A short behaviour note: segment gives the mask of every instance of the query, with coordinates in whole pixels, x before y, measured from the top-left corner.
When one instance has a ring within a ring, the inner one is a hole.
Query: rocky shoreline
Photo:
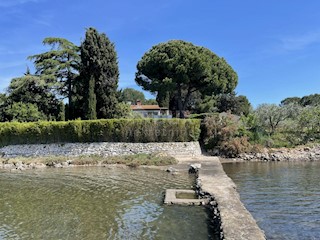
[[[227,159],[221,159],[222,163],[231,162],[258,161],[320,161],[320,144],[312,146],[300,146],[292,149],[288,148],[271,148],[269,149],[265,148],[262,152],[256,153],[244,153],[240,154],[237,158]],[[0,169],[4,169],[13,171],[17,170],[38,169],[48,168],[46,167],[60,168],[82,166],[110,166],[110,164],[105,164],[100,161],[91,163],[87,162],[80,163],[68,158],[65,154],[61,154],[66,157],[64,161],[46,161],[45,163],[40,161],[25,161],[18,158],[14,158],[15,160],[11,160],[9,161],[6,155],[2,154],[0,157]]]
[[[266,148],[260,153],[243,153],[239,155],[239,157],[234,159],[236,162],[236,160],[245,161],[319,161],[320,159],[320,144],[309,147],[310,146],[300,146],[295,148],[289,149],[291,148],[272,148],[268,149]]]
[[[0,169],[3,169],[12,171],[16,171],[16,170],[20,171],[34,169],[54,168],[78,167],[83,166],[107,166],[111,164],[104,164],[100,163],[94,164],[95,163],[89,164],[73,164],[73,160],[69,160],[61,162],[57,162],[53,161],[48,163],[34,162],[28,162],[20,161],[10,162],[6,162],[6,160],[3,160],[0,164]]]

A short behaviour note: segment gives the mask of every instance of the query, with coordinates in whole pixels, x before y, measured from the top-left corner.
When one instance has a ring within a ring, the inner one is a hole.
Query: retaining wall
[[[144,153],[165,152],[173,155],[177,153],[181,153],[187,156],[191,156],[200,155],[201,153],[199,142],[175,142],[153,143],[123,143],[102,142],[98,143],[77,143],[55,144],[10,145],[0,148],[0,156],[5,157],[12,157],[23,156],[27,157],[38,156],[69,156],[92,155],[108,156],[119,155],[128,155],[140,153]]]

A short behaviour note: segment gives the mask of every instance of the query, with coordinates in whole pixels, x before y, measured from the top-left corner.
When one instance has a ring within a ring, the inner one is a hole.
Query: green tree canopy
[[[73,118],[73,102],[74,82],[78,73],[80,62],[79,47],[75,45],[69,41],[63,38],[48,37],[43,40],[43,44],[51,46],[51,48],[49,51],[39,54],[34,55],[27,57],[31,60],[33,60],[36,68],[36,74],[41,76],[41,78],[46,80],[48,84],[55,88],[60,95],[68,98],[69,106],[69,118]]]
[[[281,101],[281,105],[296,104],[297,104],[303,107],[310,106],[320,106],[320,94],[310,94],[312,95],[303,96],[302,98],[296,97],[291,97],[285,98],[285,99]]]
[[[301,98],[297,97],[288,97],[281,101],[281,105],[284,106],[282,105],[296,104],[300,104],[300,102]]]
[[[85,39],[81,45],[81,58],[80,81],[82,82],[82,86],[86,112],[91,111],[89,115],[94,116],[92,112],[92,100],[96,98],[96,114],[97,118],[112,118],[116,113],[116,109],[118,101],[117,96],[117,92],[119,73],[117,55],[114,43],[110,42],[109,38],[103,33],[100,34],[95,28],[87,28]],[[94,85],[94,91],[89,91],[89,83]],[[88,96],[93,94],[96,96]],[[91,105],[91,109],[87,108]]]
[[[144,103],[144,104],[151,105],[158,105],[158,101],[157,103],[156,99],[146,99]]]
[[[259,122],[259,125],[263,127],[270,135],[273,135],[281,123],[291,117],[294,117],[294,115],[299,115],[299,108],[298,108],[293,104],[283,106],[279,106],[275,104],[260,104],[254,112]]]
[[[7,91],[8,91],[8,105],[13,104],[14,102],[18,103],[20,102],[33,104],[37,106],[38,110],[46,115],[48,119],[57,119],[60,111],[60,100],[56,98],[56,96],[52,93],[50,88],[44,79],[38,76],[28,74],[22,77],[12,79]]]
[[[320,106],[320,94],[313,94],[306,96],[302,97],[300,101],[300,105],[305,106]]]
[[[5,104],[7,98],[6,94],[2,93],[0,93],[0,107],[4,104]]]
[[[239,115],[243,115],[247,116],[249,113],[251,109],[251,105],[249,101],[246,96],[241,95],[237,96],[233,93],[229,93],[231,94],[222,94],[218,96],[217,103],[217,107],[219,112],[225,112],[229,111],[233,114]]]
[[[161,43],[151,48],[142,58],[137,64],[136,81],[143,89],[151,92],[157,94],[157,100],[160,105],[169,104],[171,111],[175,106],[179,113],[182,119],[184,116],[184,111],[188,105],[193,93],[198,91],[202,95],[209,95],[232,92],[235,88],[237,84],[237,74],[227,63],[224,59],[219,57],[208,49],[202,47],[196,46],[191,43],[179,40],[174,40],[165,43]]]
[[[6,94],[2,93],[0,93],[0,122],[6,121],[5,120],[5,118],[4,113],[7,101],[7,97]]]
[[[298,128],[300,132],[300,136],[302,132],[303,133],[305,134],[304,139],[306,143],[312,139],[320,139],[320,106],[309,106],[302,109],[300,114],[299,115],[297,120],[298,122]]]
[[[35,104],[18,102],[14,102],[13,104],[5,108],[5,115],[7,119],[7,120],[11,121],[26,122],[32,122],[40,120],[44,120],[47,118],[46,117],[43,113],[39,111],[37,106]]]
[[[126,88],[120,91],[120,100],[124,102],[132,102],[130,103],[134,104],[139,100],[144,104],[146,101],[145,97],[143,92],[136,90],[132,88]]]

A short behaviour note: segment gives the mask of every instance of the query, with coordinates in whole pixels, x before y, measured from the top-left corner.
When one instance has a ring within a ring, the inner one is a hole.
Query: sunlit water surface
[[[205,209],[200,207],[163,206],[164,189],[171,188],[190,189],[195,179],[186,174],[172,175],[163,171],[147,169],[131,169],[92,167],[87,168],[77,167],[78,168],[57,169],[31,170],[20,172],[14,172],[0,171],[0,239],[113,239],[212,239],[207,222],[208,217]]]
[[[252,214],[257,221],[258,225],[265,231],[268,239],[287,240],[320,239],[320,162],[305,162],[301,163],[293,162],[273,162],[269,163],[255,162],[249,163],[237,163],[223,164],[224,170],[233,180],[236,184],[242,200],[247,208]]]

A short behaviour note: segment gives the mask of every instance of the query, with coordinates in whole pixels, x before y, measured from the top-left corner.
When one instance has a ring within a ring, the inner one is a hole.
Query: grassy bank
[[[45,165],[49,167],[66,166],[80,166],[89,165],[96,166],[112,164],[121,164],[132,167],[137,167],[142,165],[151,166],[163,166],[175,164],[178,162],[175,158],[159,153],[154,153],[152,154],[138,154],[132,155],[114,156],[104,157],[96,155],[75,157],[59,156],[37,157],[23,157],[0,159],[3,164],[15,164],[13,165],[22,164],[28,166],[36,164],[41,164]]]

